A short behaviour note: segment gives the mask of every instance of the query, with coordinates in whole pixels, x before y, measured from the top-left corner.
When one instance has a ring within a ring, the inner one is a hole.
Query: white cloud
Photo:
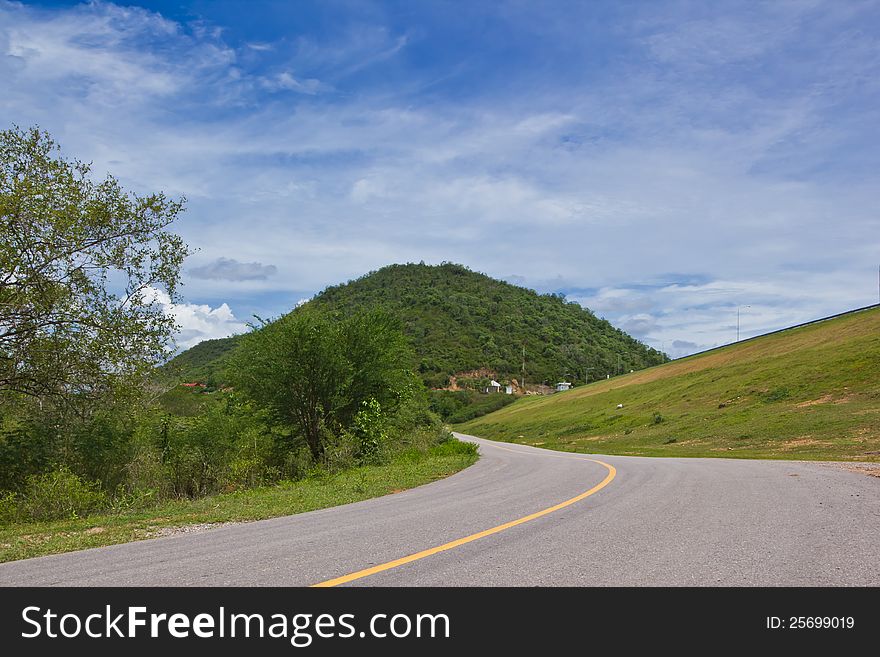
[[[167,315],[173,317],[178,327],[176,342],[178,349],[186,349],[204,340],[222,338],[246,331],[248,326],[236,318],[226,302],[214,308],[206,304],[173,303],[167,293],[155,288],[148,288],[144,296],[148,301],[158,304]]]

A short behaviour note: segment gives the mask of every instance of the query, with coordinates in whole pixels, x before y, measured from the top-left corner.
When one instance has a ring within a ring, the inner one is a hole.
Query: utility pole
[[[739,342],[740,340],[740,306],[737,306],[737,332],[736,341]],[[741,307],[749,308],[752,307],[749,305],[746,305]]]
[[[589,367],[585,368],[585,385],[589,383],[589,371],[593,369],[597,369],[594,367]]]
[[[522,367],[521,386],[524,395],[525,393],[525,347],[523,343],[522,350]]]

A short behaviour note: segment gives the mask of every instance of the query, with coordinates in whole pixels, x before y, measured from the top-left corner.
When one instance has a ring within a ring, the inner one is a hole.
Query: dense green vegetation
[[[835,319],[754,339],[643,371],[547,397],[526,398],[492,414],[458,426],[461,431],[484,437],[577,452],[662,456],[706,456],[880,461],[880,308],[872,308]]]
[[[455,423],[464,422],[488,414],[512,403],[516,400],[515,396],[504,394],[485,394],[470,390],[460,390],[456,391],[444,390],[435,390],[430,392],[429,400],[431,410],[436,413],[446,422]]]
[[[46,521],[0,526],[0,562],[71,551],[167,535],[194,525],[212,527],[222,523],[250,521],[309,511],[394,493],[448,476],[472,464],[477,458],[476,445],[450,440],[437,445],[415,444],[393,455],[387,463],[352,467],[335,472],[316,470],[307,477],[195,499],[175,499],[141,510],[134,508],[119,509],[83,517],[66,515],[63,520]]]
[[[544,295],[497,280],[455,264],[440,265],[410,264],[388,266],[342,285],[327,288],[306,305],[345,316],[367,309],[384,308],[400,319],[416,353],[416,368],[429,388],[445,387],[451,374],[485,368],[494,371],[500,379],[520,378],[524,346],[527,383],[553,383],[562,378],[583,384],[589,367],[591,379],[618,373],[618,353],[622,370],[638,369],[665,362],[665,356],[629,336],[576,303],[568,302],[560,295]],[[195,381],[217,375],[227,354],[242,340],[238,336],[185,352],[171,361],[165,369],[176,370],[182,379]]]
[[[288,316],[249,336],[235,355],[236,389],[218,390],[179,386],[160,398],[161,404],[108,399],[82,416],[26,398],[6,399],[0,418],[0,523],[23,523],[77,517],[111,510],[122,513],[139,511],[172,501],[203,497],[393,461],[401,453],[415,448],[423,452],[452,438],[429,407],[426,392],[417,376],[407,366],[410,348],[395,320],[381,311],[353,315],[345,320],[334,319],[314,308]]]

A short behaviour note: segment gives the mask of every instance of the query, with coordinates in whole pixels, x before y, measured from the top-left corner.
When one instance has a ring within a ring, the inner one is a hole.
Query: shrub
[[[252,455],[243,455],[233,460],[228,466],[226,477],[228,491],[251,488],[263,485],[272,479],[274,473],[263,460]]]
[[[358,442],[356,456],[359,463],[376,463],[380,458],[381,450],[385,447],[387,442],[386,421],[383,415],[380,403],[374,397],[362,403],[362,407],[355,417],[353,424],[353,433]]]
[[[108,502],[106,494],[102,491],[97,483],[83,480],[65,466],[61,466],[44,474],[29,477],[18,506],[21,518],[28,520],[40,521],[79,517],[106,508]]]
[[[135,450],[133,457],[126,466],[126,480],[123,488],[126,494],[140,499],[147,498],[158,500],[165,500],[171,495],[171,491],[166,470],[162,463],[161,453],[155,448],[149,445],[139,445]]]
[[[298,448],[289,450],[285,452],[281,464],[281,476],[291,480],[298,480],[306,477],[314,467],[314,462],[310,451],[307,446],[302,445]]]
[[[115,513],[122,513],[141,510],[148,508],[156,503],[159,499],[155,490],[149,489],[145,489],[130,491],[126,490],[125,486],[120,484],[114,494],[112,499],[109,504],[108,510]]]
[[[321,440],[325,447],[320,463],[329,473],[336,473],[356,465],[358,460],[357,455],[360,447],[358,438],[348,431],[333,432],[323,426]]]
[[[766,403],[772,403],[786,399],[791,396],[791,391],[785,387],[779,387],[769,391],[759,393],[759,398]]]
[[[478,445],[474,443],[465,441],[460,441],[453,438],[433,447],[432,452],[437,455],[454,455],[458,454],[467,455],[478,455]]]
[[[16,493],[10,491],[0,492],[0,526],[15,522],[18,516],[18,502]]]

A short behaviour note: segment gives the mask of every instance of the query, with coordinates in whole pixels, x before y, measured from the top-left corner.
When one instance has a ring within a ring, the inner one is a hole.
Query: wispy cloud
[[[264,265],[258,262],[243,263],[236,260],[222,257],[210,263],[189,269],[189,274],[195,278],[211,280],[241,281],[254,280],[265,280],[277,273],[277,268],[273,265]]]
[[[511,5],[503,19],[477,5],[452,18],[440,5],[425,3],[402,19],[368,3],[349,20],[308,20],[306,3],[287,34],[244,32],[101,2],[65,8],[39,8],[0,1],[0,121],[50,129],[68,153],[94,162],[96,173],[113,172],[128,188],[186,195],[189,209],[177,228],[204,258],[185,273],[187,298],[208,303],[208,315],[228,301],[239,315],[280,313],[317,290],[392,262],[450,260],[549,291],[562,290],[650,343],[676,355],[734,339],[736,305],[751,305],[741,327],[748,334],[874,301],[880,221],[875,211],[880,159],[880,59],[876,47],[880,10],[870,3],[772,3],[745,9],[724,3],[643,4],[607,11],[590,4],[560,7]]]

